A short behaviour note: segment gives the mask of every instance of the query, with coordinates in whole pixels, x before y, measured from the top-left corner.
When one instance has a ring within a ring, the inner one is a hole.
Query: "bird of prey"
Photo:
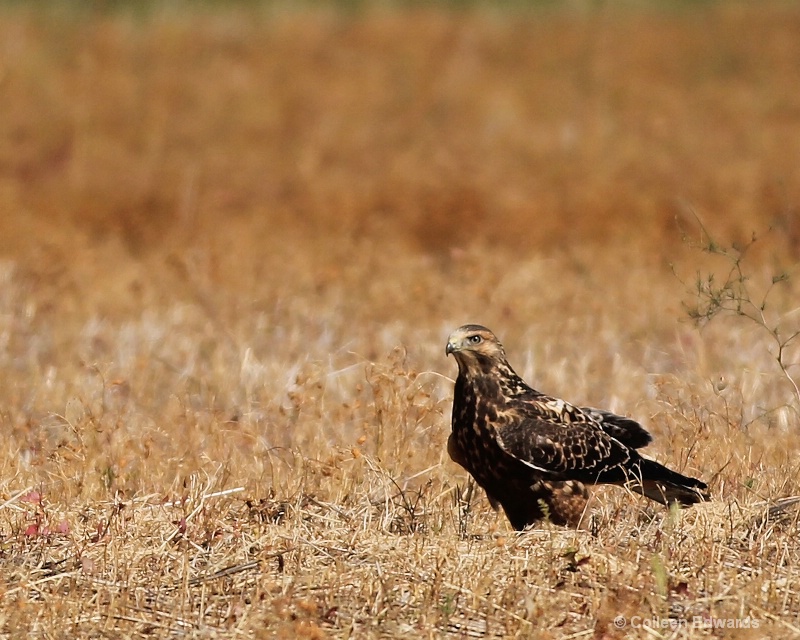
[[[701,481],[675,472],[652,460],[643,457],[636,451],[652,441],[650,434],[636,421],[599,409],[578,407],[533,389],[520,378],[509,365],[502,345],[491,331],[481,325],[467,324],[449,335],[445,353],[455,356],[459,370],[455,385],[451,433],[448,440],[448,453],[453,460],[467,470],[484,490],[494,508],[502,507],[513,527],[518,530],[546,517],[557,524],[577,526],[588,498],[586,485],[601,484],[621,485],[662,504],[690,505],[708,499],[707,485]]]

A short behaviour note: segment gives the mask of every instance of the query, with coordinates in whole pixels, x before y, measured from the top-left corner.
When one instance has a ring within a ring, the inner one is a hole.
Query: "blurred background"
[[[440,350],[449,331],[469,320],[488,324],[518,352],[540,342],[553,344],[527,353],[526,374],[546,375],[534,363],[560,355],[576,372],[553,376],[552,385],[606,401],[614,380],[590,380],[626,349],[629,362],[651,371],[671,371],[700,343],[685,331],[670,350],[700,270],[720,268],[721,283],[731,265],[698,249],[711,240],[741,250],[756,233],[760,241],[748,252],[750,274],[764,285],[797,262],[800,237],[800,6],[792,2],[345,2],[84,2],[0,3],[0,254],[7,312],[17,319],[7,334],[10,355],[45,376],[48,366],[72,363],[76,355],[114,370],[124,358],[114,351],[126,322],[138,323],[145,345],[163,339],[156,329],[184,335],[202,376],[240,366],[245,353],[273,362],[282,377],[303,359],[373,360],[402,344],[422,366],[452,373]],[[732,367],[698,358],[711,377]],[[212,361],[217,348],[228,349],[234,365]]]
[[[2,3],[0,18],[0,252],[32,277],[58,289],[54,305],[101,305],[107,313],[126,300],[138,307],[148,295],[180,295],[181,269],[199,270],[217,286],[250,289],[266,274],[280,272],[293,262],[309,268],[296,285],[323,288],[356,258],[383,261],[394,253],[430,256],[440,269],[474,246],[516,258],[565,252],[579,259],[605,252],[632,252],[648,262],[671,261],[684,232],[697,232],[695,213],[724,239],[741,241],[772,226],[780,236],[779,247],[795,259],[799,249],[800,156],[800,11],[795,3],[684,2],[345,2],[186,2]],[[193,248],[201,252],[204,265],[188,264]],[[92,273],[91,295],[78,281]]]

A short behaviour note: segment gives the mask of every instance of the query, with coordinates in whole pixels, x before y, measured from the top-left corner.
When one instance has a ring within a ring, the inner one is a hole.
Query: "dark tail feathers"
[[[652,460],[641,458],[630,468],[631,478],[626,484],[633,491],[665,505],[669,505],[676,502],[685,506],[708,500],[709,496],[707,485],[701,481],[675,472]]]

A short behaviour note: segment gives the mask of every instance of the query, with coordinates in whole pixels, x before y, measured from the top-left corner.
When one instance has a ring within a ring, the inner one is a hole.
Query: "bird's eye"
[[[482,337],[479,335],[473,335],[468,337],[468,339],[471,344],[478,344],[482,342]]]

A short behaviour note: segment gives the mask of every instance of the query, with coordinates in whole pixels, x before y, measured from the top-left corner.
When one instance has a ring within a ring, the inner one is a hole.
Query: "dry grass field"
[[[800,496],[800,366],[793,334],[800,326],[800,49],[800,8],[794,3],[729,3],[614,9],[612,3],[576,3],[539,9],[430,6],[349,9],[240,5],[181,9],[66,11],[55,4],[0,6],[0,613],[0,636],[52,638],[483,638],[784,638],[800,636],[800,526],[791,496]],[[649,456],[710,483],[713,503],[673,512],[616,488],[598,488],[587,527],[575,532],[546,524],[517,535],[445,453],[456,365],[443,354],[448,332],[465,322],[481,322],[498,333],[516,370],[542,391],[636,417],[655,435]],[[701,327],[689,318],[698,301],[717,313]]]

